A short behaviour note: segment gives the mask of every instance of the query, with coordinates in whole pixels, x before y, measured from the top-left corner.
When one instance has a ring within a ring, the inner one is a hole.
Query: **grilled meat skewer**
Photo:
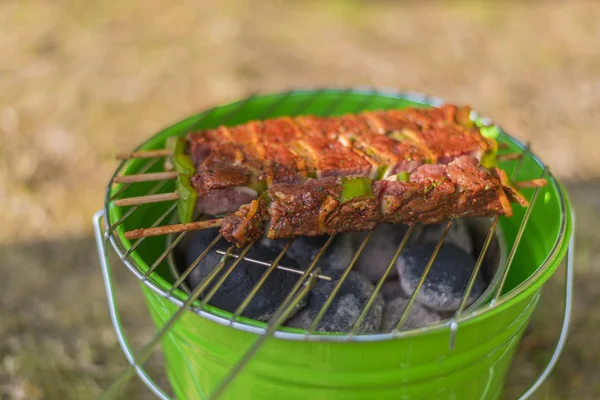
[[[198,211],[211,215],[231,212],[255,198],[272,185],[280,183],[302,183],[308,179],[332,176],[364,176],[373,179],[381,179],[400,172],[411,172],[422,164],[446,163],[461,155],[473,155],[487,167],[494,167],[497,144],[494,140],[483,136],[469,118],[470,108],[445,105],[439,108],[372,111],[335,117],[302,116],[293,118],[285,117],[250,122],[232,127],[221,127],[189,134],[186,140],[180,139],[179,154],[190,154],[187,171],[192,185],[200,195]]]
[[[220,231],[228,241],[241,245],[260,236],[265,230],[267,237],[272,239],[302,236],[316,236],[369,229],[379,223],[428,224],[451,219],[485,216],[489,217],[499,215],[512,216],[511,201],[527,207],[528,202],[515,186],[538,187],[546,184],[546,180],[540,179],[512,184],[503,170],[495,168],[487,171],[473,156],[462,156],[446,165],[421,165],[412,174],[401,173],[376,182],[366,177],[332,177],[310,180],[302,184],[278,184],[270,188],[257,199],[243,206],[225,218],[129,231],[124,236],[129,239],[210,228],[221,226]],[[264,221],[269,221],[268,226],[264,226]]]
[[[363,176],[378,180],[399,173],[410,173],[420,165],[428,163],[446,163],[460,155],[471,155],[481,161],[485,167],[494,167],[497,145],[494,140],[484,136],[469,118],[470,108],[445,105],[439,108],[372,111],[329,118],[309,116],[275,118],[263,121],[253,121],[240,125],[200,131],[188,135],[187,139],[180,137],[169,138],[170,155],[167,166],[182,175],[178,181],[179,196],[196,202],[196,211],[203,214],[216,215],[232,212],[256,198],[270,186],[280,183],[302,183],[308,179],[332,176]],[[178,178],[173,175],[117,177],[118,182],[154,180],[161,176],[171,179]],[[193,214],[186,206],[187,212],[180,212],[181,222],[190,222]],[[121,205],[149,199],[135,199],[119,201]]]
[[[376,181],[363,177],[331,177],[308,181],[302,185],[279,184],[266,191],[265,195],[225,217],[220,231],[225,239],[240,246],[259,237],[264,230],[269,239],[291,238],[301,236],[314,236],[372,229],[379,223],[407,224],[412,225],[417,223],[430,224],[452,219],[474,217],[489,217],[497,215],[512,216],[511,200],[523,206],[529,205],[526,199],[510,182],[504,171],[494,168],[490,171],[483,169],[473,156],[462,156],[446,164],[422,165],[411,174],[399,175]],[[262,226],[265,220],[270,221],[267,227]]]

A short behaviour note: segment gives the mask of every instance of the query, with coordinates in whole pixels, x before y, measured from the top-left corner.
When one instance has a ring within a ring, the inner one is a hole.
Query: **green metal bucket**
[[[565,191],[551,175],[547,173],[549,184],[538,190],[536,201],[527,210],[515,206],[515,216],[498,220],[509,252],[500,296],[477,307],[468,309],[461,316],[419,329],[392,334],[351,335],[314,334],[307,337],[300,331],[283,327],[267,340],[225,390],[220,398],[239,399],[497,399],[501,393],[505,377],[520,339],[537,304],[543,285],[553,274],[566,254],[573,229],[572,213]],[[230,313],[208,306],[199,311],[199,301],[194,301],[191,308],[181,308],[190,297],[178,288],[173,290],[173,279],[165,259],[159,259],[167,247],[165,237],[150,237],[136,244],[124,238],[125,231],[148,226],[168,211],[168,204],[149,204],[126,216],[127,209],[113,206],[113,198],[143,195],[154,189],[163,192],[173,191],[170,182],[156,189],[155,183],[147,182],[129,186],[111,185],[108,190],[105,212],[106,240],[110,241],[129,267],[143,282],[141,286],[156,326],[161,328],[179,311],[182,316],[166,332],[161,341],[169,381],[177,399],[206,399],[265,332],[266,324],[241,318],[232,323]],[[167,137],[184,134],[193,128],[216,126],[227,117],[227,124],[240,123],[266,115],[290,115],[302,108],[302,113],[330,115],[363,109],[439,105],[440,100],[418,95],[355,90],[308,90],[253,97],[201,113],[162,131],[139,148],[145,150],[162,148]],[[540,178],[546,167],[531,153],[525,150],[516,180]],[[123,163],[117,173],[130,174],[162,170],[160,163],[148,164],[146,160],[132,160]],[[498,141],[506,144],[511,152],[523,151],[523,145],[501,131]],[[506,161],[500,165],[510,172],[516,161]],[[531,199],[535,189],[525,189],[525,194]],[[131,364],[138,363],[130,353],[126,351]],[[104,278],[111,280],[108,269]],[[138,368],[138,375],[148,377]],[[157,389],[159,397],[166,396]]]

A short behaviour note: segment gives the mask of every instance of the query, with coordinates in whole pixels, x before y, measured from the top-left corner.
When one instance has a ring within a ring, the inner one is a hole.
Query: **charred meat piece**
[[[301,185],[276,185],[267,192],[271,201],[269,209],[271,221],[267,236],[271,239],[280,237],[285,238],[299,236],[318,236],[324,234],[325,221],[330,212],[337,208],[341,194],[341,187],[335,177],[329,177],[321,179],[310,180]]]
[[[427,148],[432,156],[432,162],[446,163],[461,155],[471,155],[479,160],[489,148],[489,142],[476,130],[472,128],[464,114],[470,112],[469,108],[459,108],[454,105],[445,105],[440,108],[420,109],[413,109],[406,113],[395,110],[389,111],[383,116],[388,124],[387,129],[394,132],[398,132],[401,138],[406,137],[418,144],[423,148]],[[418,129],[407,127],[407,123],[413,123],[417,125]],[[456,120],[458,114],[459,121]]]
[[[488,217],[498,215],[512,216],[512,208],[503,183],[496,175],[481,167],[474,157],[462,156],[446,165],[421,165],[411,175],[398,174],[383,180],[375,181],[362,177],[333,177],[311,180],[299,185],[280,184],[268,189],[261,197],[261,202],[248,213],[246,205],[233,215],[225,217],[221,232],[228,241],[241,245],[262,235],[263,230],[263,220],[271,220],[265,235],[270,239],[289,238],[301,236],[315,236],[367,230],[380,223],[404,224],[413,225],[418,223],[431,224],[447,220],[470,217]]]
[[[256,198],[269,187],[278,184],[300,184],[308,179],[344,176],[359,176],[380,179],[402,172],[410,173],[423,164],[436,163],[447,163],[463,155],[469,155],[481,160],[485,155],[494,154],[495,142],[482,136],[468,118],[469,108],[447,105],[440,108],[370,111],[355,115],[350,114],[339,117],[320,117],[314,116],[282,117],[259,121],[254,120],[237,126],[203,130],[187,135],[187,148],[196,171],[190,182],[200,195],[209,198],[198,203],[197,212],[208,214],[228,213],[247,203],[249,198]],[[216,199],[225,195],[221,208]]]
[[[262,146],[262,157],[257,159],[261,161],[267,172],[267,186],[278,183],[299,183],[304,180],[307,176],[305,160],[293,152],[289,148],[289,143],[297,140],[300,136],[300,131],[290,118],[279,118],[262,122],[258,121],[254,121],[249,124],[248,128],[252,133],[256,146]]]
[[[512,212],[510,202],[500,181],[491,173],[481,168],[475,158],[468,156],[463,156],[446,165],[424,165],[420,167],[411,175],[408,182],[388,180],[379,181],[374,184],[376,196],[381,200],[381,211],[383,219],[387,222],[413,224],[420,223],[427,224],[436,223],[446,220],[479,216],[490,216],[498,214],[510,216]]]
[[[221,232],[226,232],[229,241],[241,244],[260,237],[263,229],[263,220],[268,219],[266,205],[263,198],[251,201],[251,203],[244,205],[237,211],[227,216],[224,220],[221,228]]]
[[[409,140],[401,141],[390,136],[373,132],[364,116],[347,115],[341,118],[342,128],[338,138],[339,141],[370,158],[374,160],[379,167],[376,178],[380,179],[398,172],[410,172],[420,165],[427,163],[429,158],[428,153]]]

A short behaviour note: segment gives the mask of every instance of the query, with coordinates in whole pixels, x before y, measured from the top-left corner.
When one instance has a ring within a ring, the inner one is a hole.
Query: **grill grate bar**
[[[240,110],[253,100],[257,96],[254,93],[252,94],[242,101],[232,110],[226,115],[220,125],[224,125],[226,124],[239,113]]]
[[[141,366],[148,360],[156,346],[169,329],[175,324],[183,314],[202,293],[214,279],[223,268],[226,262],[223,259],[200,284],[192,292],[183,304],[171,317],[152,338],[139,352],[139,356],[133,355],[135,362],[130,364],[126,368],[117,378],[103,394],[102,398],[111,399],[115,397],[114,394],[122,392],[122,388],[133,376],[136,370],[136,366]],[[235,246],[231,246],[228,250],[228,254],[234,250]]]
[[[282,304],[278,310],[276,310],[275,314],[278,314],[281,310],[288,302],[292,300],[297,291],[302,287],[306,280],[313,276],[318,278],[323,275],[320,274],[320,268],[315,268],[317,263],[329,247],[337,235],[331,235],[324,244],[314,258],[306,270],[296,283],[292,288],[282,303]]]
[[[318,278],[321,274],[315,271],[313,275],[313,269],[315,269],[317,263],[329,247],[337,235],[331,235],[324,244],[316,255],[315,257],[300,279],[296,283],[284,301],[284,303],[289,300],[300,287],[303,283],[309,276],[314,275]]]
[[[475,282],[477,276],[480,270],[490,245],[499,220],[499,216],[495,216],[493,220],[487,235],[486,239],[478,257],[476,264],[468,282],[467,287],[463,296],[459,307],[454,316],[450,325],[451,333],[449,346],[450,350],[454,349],[457,329],[458,329],[458,325],[457,321],[460,317],[465,308]],[[513,180],[517,175],[522,165],[526,153],[529,152],[529,142],[520,154],[518,154],[517,162],[511,174],[510,179]]]
[[[155,227],[159,226],[161,222],[162,222],[174,211],[177,206],[177,203],[175,203],[167,209],[151,226],[151,227]],[[124,253],[123,258],[128,257],[143,241],[147,237],[142,237],[137,240],[133,243],[131,247],[128,251]]]
[[[279,101],[266,108],[266,109],[263,113],[262,112],[258,118],[259,120],[267,118],[269,116],[274,114],[281,106],[286,100],[288,98],[294,93],[293,90],[291,90],[284,93]]]
[[[282,305],[269,321],[267,331],[256,340],[242,358],[230,371],[215,390],[209,395],[208,400],[218,399],[229,385],[242,370],[262,346],[276,331],[287,319],[290,314],[297,306],[309,293],[312,289],[317,281],[316,274],[310,274],[308,279],[303,285],[301,290],[287,302]],[[319,271],[318,267],[315,272]]]
[[[349,336],[355,335],[365,319],[382,287],[388,276],[394,267],[397,259],[402,251],[405,247],[413,232],[415,226],[410,226],[408,230],[404,235],[402,240],[382,277],[380,279],[372,295],[371,295],[362,311],[349,334]]]
[[[187,232],[183,232],[175,238],[171,244],[167,248],[155,261],[144,275],[143,278],[145,281],[154,271],[165,259],[174,249],[177,245],[184,237]]]
[[[281,260],[285,255],[294,241],[294,239],[291,239],[282,250],[266,271],[263,274],[259,280],[254,286],[250,292],[233,313],[232,321],[236,320],[240,316],[269,277],[273,271],[277,268]]]
[[[321,89],[317,91],[305,101],[300,103],[291,114],[292,115],[297,115],[301,113],[310,107],[325,91],[324,89]]]
[[[458,328],[458,321],[460,318],[470,295],[476,279],[490,245],[499,219],[496,217],[493,221],[489,231],[473,271],[469,279],[465,293],[462,298],[459,307],[454,316],[450,325],[451,335],[450,334],[449,350],[454,350],[456,339],[456,332]]]
[[[339,94],[338,98],[330,103],[330,105],[320,114],[327,115],[325,116],[330,115],[335,112],[339,105],[343,103],[346,98],[352,93],[351,90],[346,90]]]
[[[249,242],[249,244],[245,246],[239,258],[235,259],[232,264],[219,279],[206,296],[202,300],[199,307],[198,307],[201,311],[221,287],[225,281],[241,261],[246,254],[251,248],[254,245],[255,241]],[[229,258],[229,254],[224,257],[220,264],[224,266]],[[230,253],[235,246],[231,246],[227,253]]]
[[[318,325],[331,305],[336,296],[344,282],[347,277],[360,256],[362,252],[371,238],[374,231],[373,228],[363,240],[360,246],[354,255],[350,263],[338,281],[335,287],[325,303],[322,307],[317,315],[309,327],[306,331],[307,336],[311,334],[311,332],[315,331]]]
[[[452,225],[454,221],[449,221],[446,226],[432,254],[428,263],[425,268],[421,277],[414,291],[411,296],[407,305],[396,327],[393,332],[398,333],[400,329],[406,320],[408,316],[410,310],[415,301],[417,296],[427,277],[431,268]]]
[[[504,272],[500,283],[492,301],[491,301],[490,305],[493,306],[501,294],[511,267],[512,263],[522,237],[524,231],[540,191],[540,187],[537,187],[534,192],[531,200],[529,206],[526,210],[522,221],[518,231],[513,245],[508,256],[506,264],[506,268]],[[541,178],[545,177],[548,171],[548,167],[546,166],[543,171]]]
[[[499,218],[494,218],[492,224],[488,233],[481,252],[475,265],[474,270],[470,278],[466,289],[462,299],[458,310],[455,315],[455,319],[458,319],[466,306],[466,304],[470,295],[476,279],[488,249],[492,241],[497,224],[499,222]]]
[[[218,234],[209,245],[179,277],[174,283],[171,289],[169,290],[168,295],[172,295],[174,292],[191,273],[196,267],[209,253],[214,247],[221,239],[223,235]],[[227,251],[222,259],[224,260],[230,253],[233,250],[234,246],[231,246]]]
[[[214,114],[218,108],[217,106],[211,108],[207,111],[202,116],[190,129],[189,131],[190,133],[195,131],[199,128],[197,127],[208,118]]]
[[[276,268],[284,271],[294,273],[300,275],[304,275],[304,271],[296,269],[290,267],[286,267],[279,264],[278,263]],[[270,267],[272,266],[272,263],[266,262],[248,257],[243,257],[244,260],[254,264]],[[319,275],[318,278],[321,279],[331,281],[331,277],[323,275]],[[216,254],[224,255],[225,253],[221,250],[216,250]],[[238,258],[240,257],[238,255],[232,254],[231,257]]]
[[[107,234],[110,234],[119,226],[130,216],[142,206],[142,204],[136,205],[131,207],[121,218],[108,228]],[[157,183],[146,195],[152,195],[157,193],[161,189],[166,186],[169,181],[163,181]]]

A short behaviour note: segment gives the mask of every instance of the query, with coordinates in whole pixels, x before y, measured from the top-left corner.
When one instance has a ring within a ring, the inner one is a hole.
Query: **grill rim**
[[[448,319],[416,329],[386,333],[364,334],[348,334],[312,332],[308,335],[301,333],[284,332],[277,330],[272,336],[282,339],[307,341],[362,342],[378,341],[416,336],[424,333],[437,332],[443,329],[454,330],[456,325],[464,324],[486,314],[491,315],[490,311],[497,311],[505,307],[508,302],[518,297],[525,298],[546,272],[548,280],[558,265],[548,271],[554,260],[563,257],[567,250],[564,244],[568,239],[567,234],[572,232],[571,214],[567,212],[570,204],[562,186],[548,170],[545,176],[555,191],[559,202],[560,216],[560,225],[558,229],[558,238],[544,260],[530,276],[511,290],[495,299],[489,305],[473,310],[465,309],[459,317]],[[108,223],[115,215],[115,206],[111,205],[111,200],[124,190],[124,185],[114,194],[110,194],[114,179],[129,161],[124,159],[117,167],[107,186],[104,206],[105,216],[105,237],[131,272],[155,293],[171,302],[178,307],[182,307],[189,296],[178,287],[171,295],[142,273],[127,256],[127,250],[121,233],[118,239],[114,234],[116,227]],[[384,88],[358,87],[327,88],[304,88],[291,90],[295,94],[307,95],[322,93],[337,94],[348,93],[386,97],[392,100],[405,100],[436,107],[448,102],[438,97],[430,96],[421,93]],[[135,151],[144,149],[160,134],[176,125],[195,120],[194,126],[217,109],[225,107],[239,107],[258,95],[251,95],[236,101],[210,107],[170,125],[156,133],[138,146]],[[267,329],[232,321],[191,305],[188,309],[199,316],[220,324],[251,333],[264,334]],[[529,150],[527,145],[507,133],[500,127],[502,134],[523,152],[527,154],[541,169],[548,169],[538,156]],[[259,95],[260,98],[281,96],[291,91],[279,91]],[[492,124],[491,119],[480,115],[474,111],[474,115],[480,118],[487,124]],[[257,320],[256,324],[268,325]],[[125,216],[127,212],[122,213],[121,217]],[[505,269],[511,268],[509,264]]]

